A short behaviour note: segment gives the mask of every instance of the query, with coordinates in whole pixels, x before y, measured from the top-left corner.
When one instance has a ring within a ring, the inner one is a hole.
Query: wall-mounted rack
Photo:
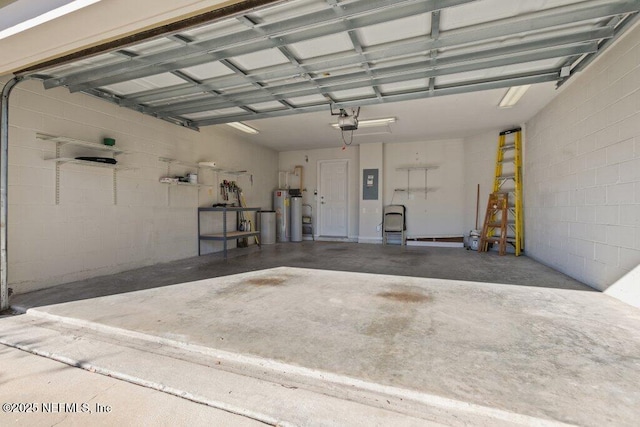
[[[55,158],[45,160],[56,162],[55,173],[55,202],[57,206],[60,201],[60,166],[64,164],[74,164],[92,167],[104,168],[113,170],[113,204],[117,205],[117,171],[130,170],[134,168],[117,164],[101,163],[101,162],[82,160],[69,157],[61,157],[62,148],[66,145],[83,147],[95,151],[108,152],[114,157],[121,154],[129,153],[113,146],[66,137],[52,135],[41,133],[37,133],[35,138],[56,143],[56,154]]]
[[[405,193],[416,193],[433,192],[437,190],[433,187],[430,187],[425,190],[425,187],[420,187],[402,188],[398,188],[394,189],[394,192]]]
[[[110,152],[115,155],[122,154],[126,154],[127,152],[116,147],[93,142],[86,141],[62,136],[57,136],[41,133],[37,133],[36,136],[38,139],[45,140],[58,143],[57,144],[59,148],[67,144],[86,147],[93,150]]]
[[[159,161],[167,163],[167,176],[172,176],[171,167],[175,165],[192,169],[198,172],[198,177],[200,180],[200,170],[212,170],[216,175],[216,184],[205,184],[185,182],[160,182],[163,184],[171,186],[189,186],[198,188],[199,187],[217,188],[220,184],[220,175],[227,175],[237,177],[245,175],[250,175],[251,179],[251,185],[253,185],[253,176],[246,170],[235,170],[206,164],[207,162],[198,163],[181,161],[176,159],[164,157],[159,157]],[[169,206],[171,203],[171,194],[169,188],[167,198]]]
[[[160,157],[159,161],[168,163],[169,167],[173,164],[178,165],[185,166],[190,168],[199,169],[206,169],[211,170],[215,172],[224,174],[237,176],[250,174],[247,170],[234,170],[226,168],[220,167],[215,167],[204,165],[197,163],[185,162],[178,160],[164,157]]]
[[[171,169],[172,165],[177,165],[195,169],[196,170],[200,169],[198,165],[193,163],[185,162],[179,160],[162,157],[160,157],[159,161],[167,163],[167,176],[172,176]],[[203,185],[198,183],[184,182],[164,182],[160,181],[161,184],[169,185],[174,186],[179,186],[200,187]]]

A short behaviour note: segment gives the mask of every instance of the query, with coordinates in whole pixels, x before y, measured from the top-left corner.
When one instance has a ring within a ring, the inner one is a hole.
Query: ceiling
[[[42,15],[55,9],[69,4],[73,0],[49,0],[46,2],[35,2],[27,0],[0,0],[0,8],[2,12],[0,15],[0,31],[4,30],[11,27]]]
[[[192,129],[242,120],[261,132],[246,139],[281,150],[342,145],[341,133],[329,126],[337,120],[330,115],[330,105],[335,109],[361,107],[360,120],[396,116],[397,122],[381,128],[362,128],[354,132],[353,143],[461,137],[486,129],[517,124],[530,118],[553,98],[556,86],[578,72],[637,20],[640,0],[474,0],[288,0],[245,10],[193,28],[187,28],[71,63],[36,71],[47,89],[63,86],[74,92],[82,92]],[[508,86],[533,85],[517,106],[506,110],[496,108]]]

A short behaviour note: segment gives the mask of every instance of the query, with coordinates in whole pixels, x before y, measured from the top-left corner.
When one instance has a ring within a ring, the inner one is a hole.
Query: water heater
[[[274,191],[273,200],[273,209],[276,213],[276,238],[277,242],[290,242],[290,198],[288,190],[277,189],[279,190]]]
[[[291,242],[302,242],[303,238],[302,237],[303,232],[302,219],[302,196],[298,195],[294,196],[291,196],[291,200],[290,229],[290,238]]]

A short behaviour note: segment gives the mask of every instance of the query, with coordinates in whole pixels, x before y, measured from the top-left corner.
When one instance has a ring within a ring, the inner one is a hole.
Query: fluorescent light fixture
[[[17,24],[13,26],[0,31],[0,39],[6,38],[55,19],[73,12],[98,2],[101,0],[76,0],[52,10],[51,10],[40,15]]]
[[[354,132],[353,136],[354,138],[359,137],[367,136],[380,135],[388,135],[392,134],[392,132],[390,128],[386,128],[385,130],[384,128],[380,130],[372,130],[368,131]]]
[[[388,126],[388,125],[397,121],[397,118],[393,117],[389,118],[386,118],[366,120],[358,120],[358,128],[371,127]],[[331,126],[339,130],[339,124],[332,124]]]
[[[510,88],[506,93],[500,102],[499,107],[502,108],[509,108],[514,106],[518,102],[531,86],[532,85],[525,85],[521,86],[515,86]]]
[[[385,118],[359,121],[359,127],[368,127],[385,126],[395,122],[398,120],[394,117],[390,118]]]
[[[258,130],[252,127],[240,122],[230,122],[225,124],[243,132],[250,134],[258,134],[259,132]]]

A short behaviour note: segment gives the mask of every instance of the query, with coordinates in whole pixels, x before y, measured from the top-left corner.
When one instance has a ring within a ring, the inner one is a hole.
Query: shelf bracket
[[[117,170],[114,169],[113,172],[113,204],[116,205],[117,205],[118,200],[117,199]]]
[[[428,188],[427,178],[428,174],[428,170],[425,169],[424,177],[425,179],[424,191],[425,197],[425,201],[427,200]]]
[[[167,191],[167,207],[170,207],[171,205],[171,186],[168,186]],[[170,177],[171,175],[171,163],[169,160],[167,163],[167,176]]]
[[[60,162],[55,162],[55,204],[58,205],[60,204]],[[61,143],[56,141],[56,158],[61,158]]]
[[[410,174],[411,170],[409,169],[407,169],[407,197],[409,200],[411,195],[410,182]]]

